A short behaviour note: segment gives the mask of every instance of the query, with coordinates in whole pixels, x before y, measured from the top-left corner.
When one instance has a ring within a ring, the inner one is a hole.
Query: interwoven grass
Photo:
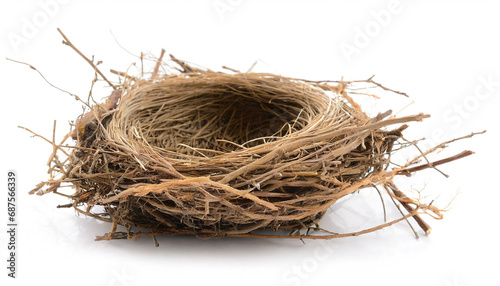
[[[79,139],[93,141],[88,145],[93,151],[84,153],[91,157],[86,165],[94,170],[81,170],[87,173],[116,173],[116,178],[111,180],[100,178],[95,188],[101,201],[95,202],[109,206],[109,215],[120,224],[131,223],[159,231],[162,226],[218,236],[229,234],[243,234],[258,228],[285,229],[299,229],[315,223],[334,202],[342,196],[342,187],[381,171],[388,162],[387,157],[400,131],[384,131],[379,128],[396,122],[392,121],[375,123],[364,114],[351,107],[339,97],[332,97],[316,86],[295,80],[266,74],[226,74],[210,72],[168,75],[157,82],[130,87],[116,110],[105,117],[103,125],[92,133],[95,137]],[[111,159],[103,152],[95,157],[95,150],[103,149],[121,155]],[[396,121],[419,120],[421,116]],[[117,192],[115,185],[121,185],[122,190]]]

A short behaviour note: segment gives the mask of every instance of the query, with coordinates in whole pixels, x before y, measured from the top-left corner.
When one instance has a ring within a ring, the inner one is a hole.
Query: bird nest
[[[402,117],[391,116],[389,111],[370,118],[349,95],[349,86],[364,82],[388,90],[371,79],[357,82],[315,82],[262,73],[218,72],[198,69],[172,57],[181,71],[158,76],[158,65],[151,78],[138,78],[121,73],[123,83],[115,88],[106,102],[94,105],[77,119],[72,130],[64,139],[71,137],[76,141],[74,147],[53,142],[54,150],[50,158],[50,179],[39,184],[31,193],[44,194],[51,192],[69,197],[70,203],[58,207],[72,207],[78,212],[112,224],[111,231],[98,239],[134,238],[144,235],[181,234],[209,238],[226,237],[332,238],[364,234],[413,217],[427,234],[431,229],[418,215],[425,213],[439,219],[443,216],[441,209],[406,196],[392,181],[395,176],[405,175],[473,154],[469,151],[432,163],[414,164],[426,155],[445,146],[437,146],[408,161],[406,165],[389,169],[390,157],[408,122],[420,121],[428,116],[424,114]],[[319,230],[318,221],[337,200],[356,191],[379,186],[408,211],[402,217],[363,231],[345,234],[301,234],[299,230],[311,228]],[[260,229],[295,231],[298,235],[260,234],[254,232]],[[57,189],[69,183],[76,191],[72,194],[64,194]],[[124,231],[117,231],[117,225],[124,226]]]

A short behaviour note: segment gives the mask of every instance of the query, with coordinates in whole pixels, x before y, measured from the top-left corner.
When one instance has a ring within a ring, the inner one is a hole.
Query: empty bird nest
[[[326,239],[362,234],[386,227],[403,220],[413,217],[427,234],[431,229],[418,215],[428,214],[438,219],[442,217],[442,209],[408,197],[392,183],[395,176],[408,176],[417,171],[436,166],[472,154],[470,150],[435,162],[421,161],[428,154],[446,146],[446,142],[426,151],[399,167],[389,168],[390,158],[409,122],[423,120],[428,115],[420,114],[397,118],[386,111],[370,118],[349,95],[349,89],[360,83],[386,88],[370,79],[362,81],[315,82],[262,73],[220,72],[196,68],[171,56],[179,71],[160,75],[158,70],[163,64],[163,52],[151,76],[139,78],[120,73],[123,82],[119,85],[109,83],[115,89],[104,103],[89,106],[90,110],[78,117],[72,130],[64,139],[73,138],[76,143],[72,146],[50,140],[54,148],[49,161],[50,179],[39,184],[31,193],[44,194],[51,192],[69,197],[70,203],[59,207],[72,207],[80,213],[112,224],[111,231],[98,239],[134,238],[145,235],[194,235],[202,238],[237,237],[320,238]],[[400,218],[358,232],[342,234],[322,233],[306,234],[299,231],[310,228],[320,230],[318,222],[329,208],[339,199],[356,191],[379,186],[407,210]],[[261,229],[293,231],[292,235],[254,232]],[[58,188],[70,184],[76,191],[72,194],[65,194]],[[117,231],[117,225],[125,226],[123,231]],[[66,44],[72,45],[66,37]]]

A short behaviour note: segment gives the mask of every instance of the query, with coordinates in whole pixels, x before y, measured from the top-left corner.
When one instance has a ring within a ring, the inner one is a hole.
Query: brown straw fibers
[[[408,122],[424,120],[428,115],[422,114],[403,117],[390,116],[390,111],[370,117],[349,97],[348,88],[360,82],[388,89],[371,80],[352,82],[314,82],[261,73],[225,73],[197,69],[173,57],[181,71],[158,76],[158,65],[150,78],[136,78],[119,72],[123,80],[104,104],[96,104],[76,121],[74,130],[65,137],[76,139],[75,147],[52,142],[54,149],[50,159],[50,179],[39,184],[31,193],[45,194],[51,192],[67,196],[72,202],[59,207],[71,207],[83,214],[112,223],[111,232],[97,239],[133,238],[144,235],[185,234],[206,238],[230,236],[300,238],[332,238],[362,234],[388,226],[411,217],[429,234],[430,227],[418,216],[425,213],[439,219],[443,210],[406,196],[392,181],[395,176],[407,175],[473,154],[470,150],[440,161],[414,166],[428,154],[446,146],[446,142],[410,160],[403,166],[389,169],[390,157]],[[320,229],[317,224],[329,207],[341,198],[357,190],[379,186],[408,211],[401,218],[364,231],[347,234],[300,234],[301,229]],[[298,235],[254,234],[258,229],[295,231]],[[70,195],[59,192],[58,187],[71,184],[76,191]],[[124,232],[117,231],[118,225],[124,226]],[[147,232],[137,232],[133,227],[141,228]]]

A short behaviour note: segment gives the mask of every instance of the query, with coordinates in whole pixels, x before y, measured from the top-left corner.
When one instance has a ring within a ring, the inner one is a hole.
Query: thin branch
[[[448,175],[440,170],[441,169],[436,168],[434,164],[430,162],[426,156],[418,146],[417,144],[412,145],[420,152],[422,156],[425,160],[429,166],[437,171],[447,178],[449,178],[449,175]]]
[[[349,81],[339,80],[341,81],[335,80],[322,80],[318,81],[308,80],[301,79],[301,81],[313,83],[336,83],[343,84],[347,85],[353,83],[370,83],[384,90],[388,91],[405,96],[406,97],[410,97],[406,93],[385,87],[385,86],[373,80],[374,76],[375,75],[372,76],[366,80],[353,80]]]
[[[410,213],[414,212],[415,210],[414,208],[410,206],[410,204],[403,200],[408,198],[404,195],[404,193],[397,189],[397,188],[392,182],[385,185],[384,186],[388,192],[389,193],[388,187],[390,189],[394,195],[407,211]],[[426,234],[428,236],[431,232],[431,227],[419,216],[417,215],[413,217],[417,223]],[[431,206],[432,202],[430,203],[427,207]],[[393,200],[392,196],[391,197]]]
[[[410,97],[405,93],[400,91],[398,91],[388,88],[377,82],[373,81],[373,78],[375,75],[371,76],[366,82],[369,82],[379,87],[384,90],[393,92],[394,93],[402,95],[406,97]],[[353,82],[364,82],[362,81],[350,81]]]
[[[43,136],[38,134],[35,132],[27,128],[22,126],[18,126],[18,128],[23,129],[33,134],[33,136],[38,137],[42,139],[47,142],[53,146],[54,144],[54,142],[52,142]],[[69,156],[70,155],[61,148],[60,149],[65,155]],[[58,146],[61,147],[66,147],[64,146]],[[63,141],[61,144],[62,145]]]
[[[386,211],[385,203],[383,199],[382,195],[380,191],[374,183],[373,186],[376,190],[378,193],[381,200],[382,206],[383,206],[384,218],[384,222],[387,222],[387,218]]]
[[[222,68],[233,72],[236,73],[242,73],[240,71],[226,66],[222,66]]]
[[[86,57],[83,53],[78,50],[66,36],[58,27],[57,29],[60,34],[61,34],[64,39],[63,43],[69,46],[90,64],[101,77],[115,90],[118,88],[110,82],[102,73],[92,61]]]
[[[157,61],[156,65],[151,77],[152,79],[156,78],[157,75],[162,62],[163,57],[165,53],[165,50],[163,49],[162,48],[160,56]]]
[[[131,55],[137,58],[141,58],[140,57],[134,54],[121,45],[114,34],[113,33],[111,29],[110,32],[117,45],[121,48],[126,52]]]
[[[251,66],[246,72],[246,73],[250,73],[256,65],[258,62],[259,61],[255,61]]]
[[[129,78],[135,81],[137,81],[140,79],[138,78],[127,74],[127,73],[114,70],[115,69],[111,69],[110,72],[117,75],[127,78]]]
[[[409,175],[413,172],[415,172],[423,170],[428,168],[432,168],[436,166],[451,162],[468,156],[474,154],[475,154],[475,152],[468,150],[460,153],[456,155],[440,160],[433,162],[429,164],[425,164],[417,166],[411,168],[407,168],[396,170],[396,175]]]
[[[409,166],[419,159],[424,155],[430,154],[438,149],[441,149],[446,148],[447,144],[453,143],[453,142],[461,140],[470,138],[476,135],[484,134],[487,130],[484,130],[480,132],[474,132],[470,134],[447,141],[441,143],[427,150],[420,155],[407,162],[403,167],[404,168],[408,167]],[[411,142],[405,139],[403,139],[409,142]]]
[[[91,107],[89,105],[82,100],[81,101],[80,97],[72,93],[62,89],[56,86],[46,79],[44,75],[37,69],[33,66],[27,63],[15,60],[8,58],[6,58],[6,60],[21,64],[26,65],[30,68],[34,70],[42,77],[44,81],[50,85],[52,87],[60,91],[68,94],[72,96],[77,100],[81,102],[87,106],[87,107]]]
[[[389,194],[390,197],[392,201],[402,216],[404,216],[404,214],[397,203],[396,202],[394,198],[390,195],[389,190],[386,186],[385,184],[384,187]],[[419,237],[418,233],[415,230],[411,224],[408,220],[407,218],[406,221],[413,232],[416,238],[418,239]],[[417,215],[413,217],[416,218],[414,217],[419,216]]]

